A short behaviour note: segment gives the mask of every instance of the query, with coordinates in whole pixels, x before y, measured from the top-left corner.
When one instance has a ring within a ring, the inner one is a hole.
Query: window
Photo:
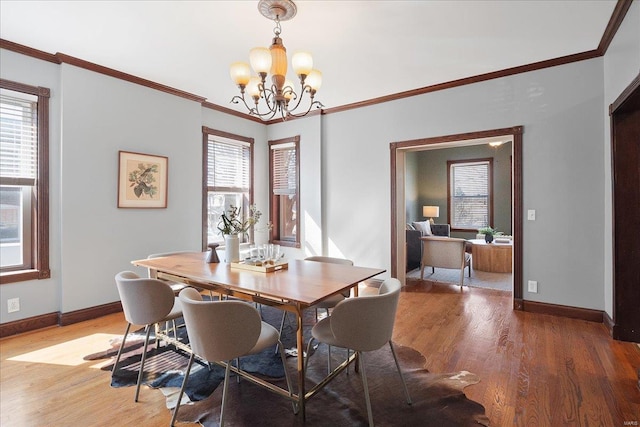
[[[271,240],[284,246],[300,247],[299,182],[299,144],[300,138],[297,136],[275,141],[269,141],[270,155],[270,221],[272,225]]]
[[[449,170],[448,177],[449,207],[448,212],[448,220],[452,229],[465,231],[477,229],[492,225],[492,159],[475,159],[477,160],[453,161],[446,162]]]
[[[48,243],[48,106],[50,89],[31,86],[0,79],[0,274],[1,284],[50,277]]]
[[[211,243],[222,243],[224,239],[217,227],[222,213],[229,210],[230,206],[239,207],[245,219],[253,200],[253,168],[252,164],[253,152],[253,139],[230,134],[203,127],[204,155],[203,173],[205,177],[203,193],[203,247]],[[240,236],[241,242],[246,240],[247,236]]]

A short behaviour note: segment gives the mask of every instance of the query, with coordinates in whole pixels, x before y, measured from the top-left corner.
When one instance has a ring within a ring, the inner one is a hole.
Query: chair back
[[[425,236],[421,238],[422,242],[422,264],[426,266],[455,269],[465,268],[465,248],[466,240],[457,238],[435,237],[431,236],[427,237]]]
[[[179,297],[191,348],[193,352],[208,361],[227,361],[246,354],[256,345],[262,329],[261,317],[256,308],[246,302],[225,300],[226,301],[203,301],[199,292],[192,288],[186,288],[180,292]]]
[[[138,325],[146,325],[155,323],[164,319],[171,311],[174,305],[175,297],[171,287],[161,280],[139,277],[136,273],[129,271],[124,271],[119,273],[115,276],[115,280],[123,308],[125,319],[130,323]]]
[[[353,265],[353,261],[352,261],[348,259],[332,257],[324,256],[312,256],[305,258],[305,260],[310,261],[323,262],[327,263],[340,264],[349,265]]]
[[[346,299],[337,304],[329,318],[332,332],[342,346],[358,351],[371,351],[380,348],[391,340],[401,285],[400,281],[394,278],[389,278],[384,281],[379,290],[379,294]]]

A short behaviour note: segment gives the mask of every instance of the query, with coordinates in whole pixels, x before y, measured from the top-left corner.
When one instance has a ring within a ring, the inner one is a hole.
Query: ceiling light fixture
[[[267,120],[274,118],[279,112],[283,120],[292,117],[302,117],[309,113],[313,107],[322,108],[323,104],[313,98],[321,86],[322,74],[317,70],[313,68],[313,60],[311,54],[307,52],[296,52],[292,58],[292,66],[300,81],[300,93],[295,92],[293,85],[286,77],[287,69],[287,61],[286,50],[280,37],[281,29],[280,22],[292,19],[296,14],[297,8],[292,0],[260,0],[258,6],[260,13],[267,18],[275,22],[273,44],[268,48],[259,47],[251,49],[249,54],[251,67],[258,76],[251,76],[251,72],[248,64],[244,62],[233,63],[230,68],[230,76],[240,90],[240,94],[233,97],[231,102],[237,104],[242,103],[249,110],[249,114]],[[305,93],[309,94],[308,106],[300,112],[294,113],[300,106]],[[249,95],[255,106],[250,106],[245,98],[245,94]],[[271,74],[271,85],[266,82],[268,72]]]

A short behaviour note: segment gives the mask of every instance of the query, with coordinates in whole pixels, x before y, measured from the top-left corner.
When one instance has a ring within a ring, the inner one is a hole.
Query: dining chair
[[[412,402],[391,340],[401,286],[401,282],[393,277],[385,280],[379,289],[378,295],[370,295],[346,299],[336,305],[329,317],[323,319],[312,328],[312,337],[308,344],[307,355],[314,340],[332,346],[350,349],[356,352],[356,357],[359,362],[367,409],[369,425],[373,426],[373,417],[367,381],[364,352],[376,350],[388,343],[392,353],[404,390],[407,402],[410,406]],[[329,382],[337,377],[329,374]],[[307,356],[306,364],[310,360]]]
[[[469,267],[469,277],[471,277],[471,255],[466,252],[467,241],[464,239],[443,237],[427,236],[421,237],[422,245],[422,258],[420,266],[421,270],[420,279],[424,280],[424,269],[427,265],[432,267],[432,274],[435,270],[435,267],[453,269],[460,269],[460,288],[464,283],[464,269]]]
[[[262,321],[258,310],[252,305],[242,301],[233,300],[215,301],[203,301],[200,293],[191,287],[180,291],[179,298],[183,308],[184,317],[190,344],[192,350],[170,425],[174,426],[193,362],[196,356],[210,363],[215,362],[224,362],[225,370],[220,418],[220,425],[224,426],[224,416],[231,361],[240,357],[258,353],[280,342],[279,333],[274,327]],[[284,368],[285,376],[290,398],[293,400],[292,387],[287,369],[284,351],[280,343],[280,355]],[[294,402],[293,407],[295,413],[297,408]]]
[[[114,276],[122,305],[125,318],[128,322],[112,371],[112,377],[116,372],[131,325],[145,325],[145,335],[144,346],[138,376],[134,401],[137,402],[144,371],[144,367],[151,330],[151,328],[161,323],[173,322],[173,328],[174,336],[177,340],[177,335],[174,320],[182,316],[181,305],[170,286],[161,280],[150,278],[141,278],[136,273],[129,271],[123,271]]]
[[[318,319],[318,309],[325,309],[328,316],[329,314],[329,309],[332,309],[339,302],[350,296],[350,290],[346,290],[341,293],[332,296],[310,307],[315,310],[316,318],[316,322]],[[322,262],[327,263],[348,265],[354,266],[354,262],[348,259],[324,256],[310,256],[303,259],[306,261]],[[283,311],[281,323],[279,331],[281,335],[282,333],[288,313],[287,311]],[[330,349],[329,351],[328,365],[330,370]]]

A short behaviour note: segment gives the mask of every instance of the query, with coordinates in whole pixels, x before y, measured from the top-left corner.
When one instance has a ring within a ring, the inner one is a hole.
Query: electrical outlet
[[[528,210],[527,215],[527,219],[531,221],[535,221],[536,217],[536,213],[535,210]]]
[[[13,298],[7,300],[7,305],[8,313],[17,312],[20,310],[20,302],[19,298]]]
[[[529,280],[528,283],[528,292],[533,293],[537,293],[538,291],[538,286],[537,281]]]

